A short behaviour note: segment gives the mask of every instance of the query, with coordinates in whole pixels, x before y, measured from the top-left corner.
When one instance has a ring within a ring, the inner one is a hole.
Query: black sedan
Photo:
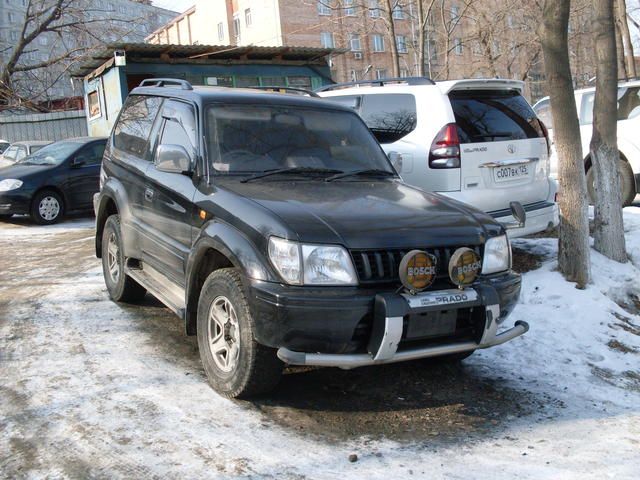
[[[84,137],[56,142],[45,147],[35,153],[8,167],[0,168],[0,218],[7,218],[14,214],[29,214],[36,223],[43,224],[52,224],[61,220],[66,213],[92,209],[92,197],[99,189],[100,168],[106,143],[106,138]]]

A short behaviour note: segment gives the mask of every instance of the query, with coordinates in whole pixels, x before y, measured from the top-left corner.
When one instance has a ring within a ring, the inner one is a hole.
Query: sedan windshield
[[[372,135],[355,113],[284,106],[265,106],[236,105],[232,106],[210,106],[207,113],[209,142],[208,150],[216,174],[254,175],[254,178],[273,178],[278,175],[292,175],[322,177],[351,172],[388,172],[388,176],[395,176],[393,168]],[[268,172],[272,172],[267,175],[256,175]]]
[[[49,145],[42,148],[35,153],[32,154],[19,161],[18,163],[26,165],[59,165],[78,149],[80,145],[76,142],[69,142],[61,141]]]

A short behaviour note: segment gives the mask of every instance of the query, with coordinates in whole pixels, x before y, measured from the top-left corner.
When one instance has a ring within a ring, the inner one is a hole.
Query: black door
[[[191,226],[196,214],[193,202],[196,190],[193,177],[185,174],[164,172],[157,169],[154,163],[147,170],[143,213],[146,220],[150,227],[150,234],[143,243],[143,259],[179,284],[184,287],[187,258],[191,248],[192,239]],[[162,125],[160,129],[158,145],[177,145],[183,147],[189,155],[194,166],[197,156],[197,125],[194,105],[173,100],[166,100],[161,111]]]
[[[99,191],[99,182],[100,168],[105,148],[105,141],[101,140],[87,145],[74,154],[69,161],[68,168],[68,174],[65,194],[69,204],[67,206],[68,210],[80,210],[91,209],[92,203],[93,195]]]

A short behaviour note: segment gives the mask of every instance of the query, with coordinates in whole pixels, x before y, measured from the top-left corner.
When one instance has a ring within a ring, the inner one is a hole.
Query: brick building
[[[532,101],[543,96],[545,87],[542,55],[535,31],[540,20],[540,9],[535,3],[518,0],[446,0],[439,2],[414,0],[196,0],[195,6],[149,35],[146,41],[153,43],[324,47],[348,50],[331,59],[332,78],[338,82],[396,76],[426,75],[436,80],[459,78],[497,77],[527,80],[527,94]],[[590,19],[587,0],[575,0],[570,39],[575,82],[576,87],[584,86],[595,73],[592,38],[589,31]],[[432,7],[420,19],[419,1]],[[422,40],[419,27],[425,25]]]

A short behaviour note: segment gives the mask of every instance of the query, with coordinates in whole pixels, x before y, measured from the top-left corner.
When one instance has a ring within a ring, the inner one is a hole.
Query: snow
[[[275,425],[248,404],[219,398],[208,386],[200,368],[194,366],[197,345],[192,340],[162,346],[153,340],[162,325],[154,319],[170,315],[158,306],[135,307],[113,304],[106,296],[100,268],[95,266],[73,281],[52,289],[32,307],[18,304],[10,322],[0,320],[0,390],[5,400],[0,405],[0,452],[8,452],[18,438],[36,445],[29,477],[191,478],[366,479],[420,478],[437,479],[637,479],[640,475],[640,331],[640,317],[632,306],[632,295],[640,295],[640,208],[624,209],[627,245],[632,262],[618,265],[592,252],[593,284],[583,291],[566,282],[556,270],[557,241],[550,239],[514,239],[513,246],[546,255],[542,267],[523,276],[522,299],[506,323],[526,320],[531,331],[509,343],[476,353],[465,362],[479,376],[499,380],[511,388],[523,389],[561,401],[565,408],[550,404],[542,414],[510,419],[508,426],[474,439],[461,438],[445,443],[426,438],[408,442],[367,438],[338,442],[302,435]],[[54,227],[2,229],[0,237],[56,233],[75,228],[87,228],[86,221]],[[0,472],[13,471],[23,458],[0,455]],[[624,353],[607,345],[613,339],[637,353]],[[348,454],[358,453],[358,462],[349,463]]]
[[[49,225],[37,225],[27,216],[14,216],[8,221],[0,220],[0,224],[2,228],[0,231],[0,239],[14,237],[19,237],[41,235],[52,235],[76,231],[78,229],[93,229],[95,225],[95,219],[89,218],[77,218],[69,219],[57,224]]]

